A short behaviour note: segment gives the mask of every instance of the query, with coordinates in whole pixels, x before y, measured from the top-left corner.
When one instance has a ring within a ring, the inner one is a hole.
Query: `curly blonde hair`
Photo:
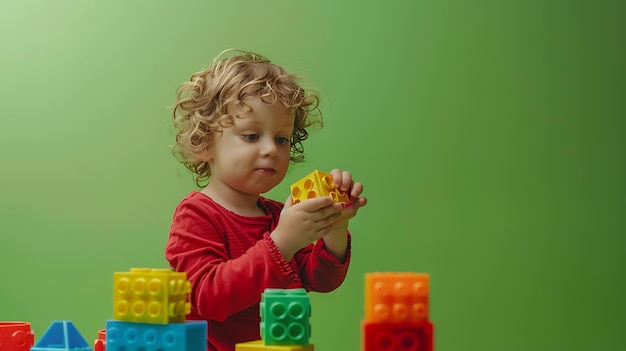
[[[211,171],[208,163],[201,160],[207,149],[212,146],[214,134],[218,129],[232,126],[234,118],[244,117],[252,109],[242,101],[249,97],[259,97],[265,102],[270,104],[279,101],[295,114],[294,130],[291,136],[290,160],[295,163],[304,161],[304,149],[302,142],[308,138],[307,128],[315,125],[322,126],[322,116],[319,107],[319,97],[314,93],[306,92],[297,82],[301,77],[289,73],[259,54],[233,49],[227,49],[220,53],[209,67],[193,74],[190,80],[181,84],[176,91],[176,103],[173,108],[173,124],[176,130],[176,143],[172,150],[175,157],[188,169],[194,173],[196,186],[202,187],[207,184],[211,176]]]

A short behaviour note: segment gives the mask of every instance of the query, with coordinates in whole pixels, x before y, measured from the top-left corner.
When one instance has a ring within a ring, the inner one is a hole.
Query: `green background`
[[[112,314],[112,273],[136,267],[166,268],[163,251],[174,207],[194,187],[191,178],[171,155],[170,109],[176,87],[228,46],[259,52],[293,72],[306,76],[321,93],[326,126],[313,134],[305,145],[309,162],[293,168],[283,183],[267,196],[283,201],[290,184],[314,169],[346,168],[364,185],[370,202],[351,223],[354,238],[352,267],[343,286],[331,294],[313,294],[312,341],[318,350],[359,350],[364,273],[376,271],[410,271],[431,273],[431,319],[435,324],[437,350],[615,350],[624,346],[626,279],[625,133],[626,129],[626,4],[622,1],[389,1],[385,2],[313,1],[57,1],[4,0],[0,6],[0,159],[0,320],[30,321],[38,339],[53,320],[70,319],[90,343]]]

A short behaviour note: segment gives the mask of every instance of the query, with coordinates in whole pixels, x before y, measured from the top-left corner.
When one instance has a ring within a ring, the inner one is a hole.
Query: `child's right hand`
[[[299,203],[294,205],[292,197],[289,196],[285,203],[277,226],[270,236],[283,255],[286,261],[289,261],[297,251],[323,237],[332,231],[332,225],[341,217],[342,204],[335,202],[331,196],[308,199]]]

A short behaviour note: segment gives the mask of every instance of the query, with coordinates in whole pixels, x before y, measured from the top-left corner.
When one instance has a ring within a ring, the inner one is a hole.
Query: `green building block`
[[[267,289],[263,292],[260,306],[261,324],[260,322],[261,337],[266,345],[308,345],[311,334],[311,328],[309,320],[311,315],[311,308],[309,296],[303,288],[296,289]]]

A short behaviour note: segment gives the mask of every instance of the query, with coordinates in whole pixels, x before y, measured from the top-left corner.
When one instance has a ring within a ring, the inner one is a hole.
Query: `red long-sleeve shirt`
[[[240,216],[224,208],[202,193],[193,191],[177,207],[174,214],[169,238],[165,250],[165,255],[172,268],[180,272],[186,272],[192,287],[190,296],[191,312],[186,319],[208,320],[208,351],[234,351],[236,343],[260,339],[259,322],[259,304],[264,288],[304,288],[308,291],[329,292],[340,286],[346,276],[350,259],[350,245],[344,262],[340,262],[326,250],[322,239],[297,252],[288,263],[283,257],[269,235],[276,227],[283,204],[259,196],[259,203],[267,215],[255,217]]]

